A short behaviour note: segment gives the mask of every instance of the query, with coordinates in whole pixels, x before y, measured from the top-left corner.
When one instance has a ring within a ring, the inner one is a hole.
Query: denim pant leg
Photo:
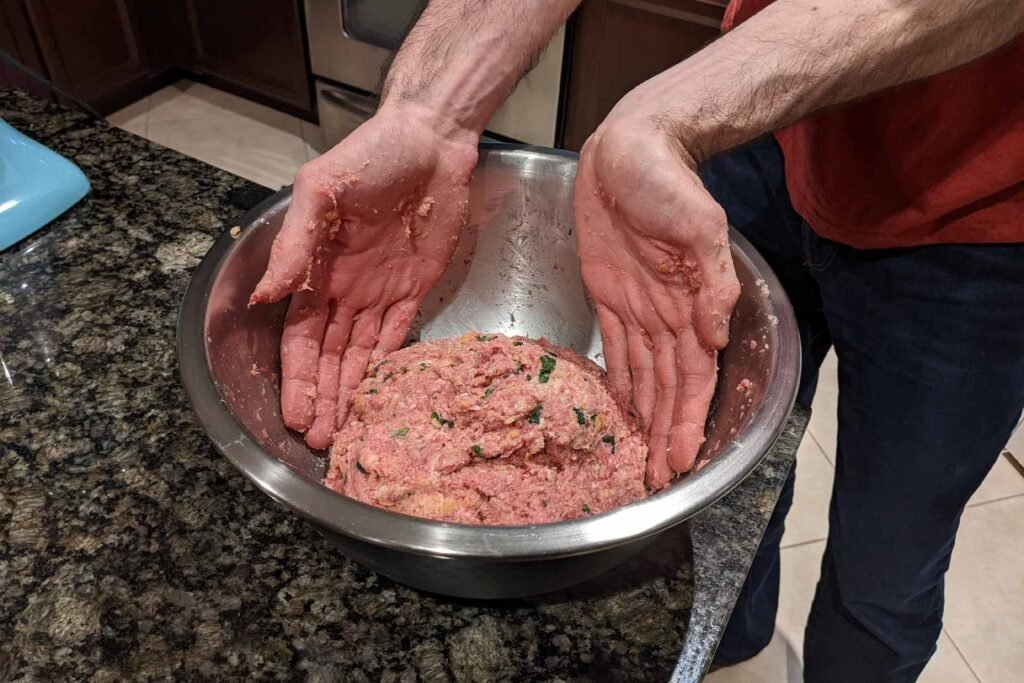
[[[802,343],[803,363],[798,402],[810,406],[817,383],[818,369],[831,344],[817,284],[812,276],[816,264],[808,258],[801,231],[803,222],[791,205],[786,188],[781,151],[772,137],[766,137],[712,159],[701,169],[701,176],[708,190],[724,208],[730,223],[754,244],[776,272],[794,306]],[[716,664],[732,664],[752,657],[769,643],[774,630],[779,590],[779,546],[784,530],[785,517],[792,504],[795,464],[784,485],[715,656]]]
[[[997,458],[1024,406],[1024,245],[947,245],[883,251],[857,251],[808,234],[815,251],[829,253],[830,265],[817,275],[827,318],[839,362],[839,424],[835,487],[830,509],[830,531],[819,582],[805,636],[805,680],[809,682],[915,681],[932,654],[942,625],[943,584],[962,510]]]

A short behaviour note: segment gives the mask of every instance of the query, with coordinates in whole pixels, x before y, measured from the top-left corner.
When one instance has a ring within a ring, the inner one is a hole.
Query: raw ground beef
[[[335,438],[325,484],[346,496],[397,512],[451,522],[494,525],[517,525],[559,521],[607,511],[646,497],[644,478],[647,447],[636,420],[614,399],[600,368],[567,349],[526,339],[472,333],[456,339],[416,344],[395,352],[371,367],[357,390],[348,419]]]

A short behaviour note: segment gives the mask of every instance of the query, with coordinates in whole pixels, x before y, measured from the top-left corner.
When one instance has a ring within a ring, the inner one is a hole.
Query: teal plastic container
[[[0,119],[0,251],[4,250],[37,231],[82,199],[90,188],[88,179],[75,164],[16,130]]]

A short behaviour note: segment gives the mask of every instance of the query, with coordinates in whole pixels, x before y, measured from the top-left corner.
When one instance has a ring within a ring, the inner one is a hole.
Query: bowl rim
[[[584,554],[641,540],[683,521],[725,496],[755,468],[781,433],[796,399],[800,370],[800,344],[794,313],[779,280],[760,254],[743,236],[730,227],[730,240],[740,255],[767,285],[776,325],[777,342],[771,345],[776,371],[755,414],[766,411],[758,420],[751,420],[718,455],[699,471],[647,498],[598,515],[558,522],[523,526],[487,526],[441,522],[384,510],[349,498],[305,477],[262,449],[255,437],[235,418],[217,387],[208,365],[205,341],[205,323],[210,290],[229,254],[239,241],[225,231],[206,254],[190,280],[179,311],[176,343],[180,376],[198,420],[219,452],[266,494],[294,512],[327,529],[376,546],[433,557],[515,561]],[[481,164],[489,154],[539,156],[576,166],[577,153],[527,145],[481,143]],[[290,201],[290,185],[257,204],[236,222],[244,232],[272,208]]]

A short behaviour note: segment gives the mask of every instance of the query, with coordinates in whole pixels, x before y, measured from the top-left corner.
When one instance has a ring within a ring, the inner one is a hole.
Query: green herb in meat
[[[609,444],[611,448],[611,452],[613,455],[616,451],[616,447],[615,436],[608,434],[603,437],[602,440],[605,443]]]
[[[524,342],[520,341],[515,341],[511,344],[516,347],[521,346],[522,346]]]
[[[480,457],[484,457],[484,450],[479,444],[475,444],[471,446],[471,450],[474,455]]]
[[[382,367],[390,362],[389,360],[383,360],[374,367],[371,373],[375,375],[380,369]]]
[[[543,355],[540,357],[541,365],[541,369],[538,378],[540,383],[547,383],[556,365],[556,359],[547,355]]]
[[[495,337],[495,335],[476,335],[476,341],[481,342],[485,342],[493,340]]]
[[[584,411],[578,407],[574,407],[573,410],[576,416],[577,423],[582,426],[586,425],[586,416]]]
[[[398,429],[392,433],[391,438],[403,438],[407,436],[410,430],[407,426],[402,428]]]
[[[497,388],[494,386],[490,386],[485,390],[484,395],[484,397],[487,398],[491,396]]]
[[[431,419],[436,422],[441,426],[444,426],[452,429],[455,425],[454,421],[444,418],[435,411],[431,412]]]
[[[357,460],[356,463],[356,467],[358,471],[364,475],[368,474],[367,470],[363,467],[361,463]]]
[[[377,388],[370,388],[367,392],[367,394],[374,395],[379,393]]]
[[[538,403],[529,415],[527,419],[528,422],[534,424],[539,424],[541,421],[541,413],[543,408],[543,404]]]
[[[390,372],[383,377],[382,381],[385,382],[392,378],[394,375],[394,373]]]
[[[584,503],[582,506],[582,511],[587,514],[592,514],[591,508],[590,508],[588,504]]]

